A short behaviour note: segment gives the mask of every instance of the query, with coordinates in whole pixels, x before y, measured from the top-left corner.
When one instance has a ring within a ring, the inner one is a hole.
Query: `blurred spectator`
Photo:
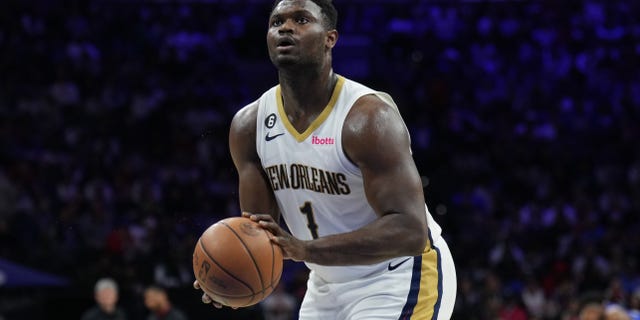
[[[640,288],[636,288],[632,294],[630,299],[629,306],[629,316],[630,316],[632,320],[640,320]]]
[[[102,278],[97,281],[94,288],[94,297],[96,304],[95,306],[88,310],[82,315],[81,320],[126,320],[127,318],[126,313],[118,305],[118,287],[116,282],[110,278]]]
[[[456,301],[452,318],[457,319],[468,319],[470,320],[479,319],[480,315],[477,313],[480,308],[481,297],[480,294],[474,287],[473,281],[467,276],[461,278],[460,276]]]
[[[280,283],[276,288],[261,304],[265,320],[292,320],[297,315],[298,303],[292,294],[286,291],[284,285]]]
[[[535,319],[542,319],[546,315],[547,309],[546,299],[544,291],[535,278],[532,277],[527,280],[524,288],[521,294],[521,298],[526,309],[528,314]]]
[[[622,306],[616,304],[613,304],[606,306],[604,310],[604,319],[607,320],[631,320],[631,319],[626,311]]]
[[[604,295],[604,299],[606,303],[615,304],[625,304],[627,301],[627,294],[623,286],[622,280],[617,277],[611,280],[608,286],[605,290]]]
[[[499,319],[504,320],[525,320],[529,319],[525,308],[522,307],[518,297],[514,292],[508,292],[503,295],[503,300],[500,307],[499,312]]]
[[[144,292],[144,303],[150,312],[150,313],[146,320],[187,320],[188,318],[184,312],[173,305],[166,290],[160,286],[152,285],[146,288]]]
[[[591,302],[584,305],[580,310],[578,320],[599,320],[603,319],[604,315],[604,307],[599,303]]]

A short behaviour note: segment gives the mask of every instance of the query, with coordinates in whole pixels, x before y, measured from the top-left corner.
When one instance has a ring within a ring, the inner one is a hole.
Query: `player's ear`
[[[337,30],[333,29],[328,31],[327,30],[326,42],[325,44],[328,49],[332,49],[336,44],[339,36]]]

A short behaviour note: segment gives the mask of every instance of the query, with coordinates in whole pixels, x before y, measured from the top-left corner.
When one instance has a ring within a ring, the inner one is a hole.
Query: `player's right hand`
[[[279,224],[275,221],[271,215],[267,214],[255,214],[243,211],[242,216],[250,219],[258,223],[262,227],[266,229],[271,233],[270,240],[279,246],[282,250],[284,259],[290,259],[296,261],[306,261],[307,253],[307,249],[306,242],[295,237],[288,232],[281,228]]]
[[[207,294],[203,292],[202,298],[201,298],[203,303],[211,303],[214,307],[218,308],[222,308],[223,306],[222,304],[211,299]],[[201,289],[199,284],[197,280],[195,280],[193,284],[194,288],[198,290],[200,290]]]

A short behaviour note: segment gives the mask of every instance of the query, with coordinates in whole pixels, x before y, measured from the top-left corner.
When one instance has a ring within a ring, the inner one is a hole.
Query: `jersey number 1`
[[[318,226],[315,220],[314,215],[313,209],[311,205],[311,202],[307,201],[304,205],[300,207],[300,210],[302,214],[306,215],[308,224],[307,225],[310,231],[313,238],[313,239],[317,239],[318,237]]]

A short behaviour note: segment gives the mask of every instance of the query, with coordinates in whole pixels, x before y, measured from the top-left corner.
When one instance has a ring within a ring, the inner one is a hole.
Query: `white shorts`
[[[444,239],[440,238],[435,243],[431,243],[421,256],[393,259],[385,270],[366,277],[343,283],[328,283],[311,272],[307,284],[307,290],[301,306],[299,320],[362,320],[433,319],[438,320],[451,318],[455,302],[457,286],[455,267],[450,251]]]

